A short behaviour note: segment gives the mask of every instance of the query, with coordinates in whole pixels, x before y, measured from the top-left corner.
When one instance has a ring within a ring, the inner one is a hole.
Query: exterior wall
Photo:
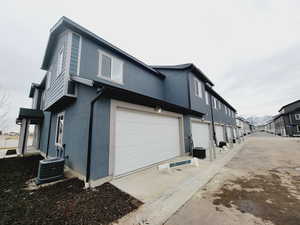
[[[57,115],[62,112],[64,112],[64,121],[63,142],[65,145],[65,154],[68,158],[65,163],[75,171],[85,176],[86,168],[86,160],[88,137],[89,124],[90,104],[91,100],[96,96],[96,92],[94,89],[80,85],[78,88],[78,97],[75,103],[69,106],[60,112],[52,113],[50,142],[49,147],[49,156],[55,156],[56,154],[55,136],[57,119]],[[92,134],[91,157],[91,179],[94,180],[108,175],[108,166],[109,158],[108,160],[109,138],[109,122],[110,100],[105,98],[101,98],[95,103],[94,110],[94,117]],[[43,145],[44,147],[46,141],[43,141]],[[46,135],[43,131],[43,136]],[[45,125],[45,127],[50,127]],[[43,150],[44,153],[45,146]]]
[[[79,76],[84,78],[93,80],[97,80],[101,82],[133,91],[144,95],[163,100],[164,98],[164,87],[163,79],[159,77],[151,72],[144,69],[137,65],[94,43],[87,39],[82,38],[81,52],[80,59],[80,69]],[[99,50],[109,53],[109,54],[122,60],[123,62],[123,84],[121,84],[103,79],[97,76],[98,74],[99,54]]]
[[[189,98],[188,94],[189,90],[188,77],[188,72],[184,70],[177,70],[159,69],[166,77],[164,81],[164,87],[163,85],[165,100],[174,104],[176,104],[186,108],[189,108]]]
[[[67,57],[68,41],[68,34],[69,33],[65,32],[59,36],[56,46],[54,48],[53,54],[50,62],[50,66],[48,71],[50,74],[50,87],[46,92],[46,98],[45,103],[46,107],[50,106],[63,96],[65,93],[65,86],[66,66]],[[61,48],[65,49],[64,50],[63,59],[63,71],[65,71],[65,72],[57,76],[57,68],[58,54]]]
[[[44,112],[44,118],[40,128],[40,150],[44,153],[46,154],[47,150],[48,137],[50,122],[50,116],[51,112]]]
[[[194,110],[198,111],[203,112],[206,114],[204,117],[206,120],[211,121],[211,101],[209,101],[209,104],[206,104],[205,95],[205,89],[204,84],[200,79],[200,81],[202,85],[202,98],[199,98],[199,97],[195,95],[195,87],[194,80],[196,76],[192,73],[189,73],[190,88],[191,104],[191,108]],[[220,108],[219,109],[219,104],[217,104],[217,109],[213,107],[213,112],[214,120],[215,122],[230,125],[236,125],[235,121],[235,117],[232,117],[228,115],[230,114],[226,114],[224,104],[222,103]],[[210,99],[212,95],[213,94],[208,92],[208,98]],[[218,97],[214,96],[215,97],[218,99]]]

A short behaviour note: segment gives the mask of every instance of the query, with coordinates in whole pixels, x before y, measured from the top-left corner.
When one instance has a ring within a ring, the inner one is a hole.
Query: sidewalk
[[[140,207],[137,211],[130,214],[122,218],[115,224],[130,225],[140,225],[144,224],[155,225],[161,225],[183,205],[187,201],[202,187],[211,179],[237,154],[244,144],[244,141],[240,144],[236,144],[231,150],[221,152],[217,152],[217,159],[212,162],[207,161],[201,165],[199,170],[191,176],[186,176],[184,180],[180,180],[182,182],[167,189],[158,197],[149,201],[144,202],[144,205]],[[136,187],[137,190],[140,187]]]

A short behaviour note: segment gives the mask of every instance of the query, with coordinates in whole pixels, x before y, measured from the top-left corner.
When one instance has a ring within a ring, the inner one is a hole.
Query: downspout
[[[50,122],[48,132],[47,148],[46,153],[46,159],[48,157],[49,149],[50,139],[51,131],[52,117],[52,112],[50,112]]]
[[[212,124],[213,138],[216,145],[217,145],[216,134],[215,133],[214,118],[213,114],[212,99],[212,95],[210,94],[209,100],[210,98],[210,103],[211,117]]]
[[[86,160],[86,183],[87,187],[90,187],[89,180],[90,182],[90,176],[91,158],[91,149],[92,135],[93,123],[94,105],[97,100],[102,96],[104,90],[103,86],[102,88],[97,89],[97,94],[92,100],[90,103],[90,110],[89,121],[88,138],[88,142]]]

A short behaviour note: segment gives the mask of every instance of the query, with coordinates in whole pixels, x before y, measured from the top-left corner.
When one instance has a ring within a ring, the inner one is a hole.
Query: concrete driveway
[[[249,137],[241,151],[205,186],[198,191],[181,209],[168,219],[165,225],[210,225],[214,224],[219,225],[264,225],[268,224],[283,225],[300,225],[300,138],[277,137],[263,133],[259,133]]]
[[[126,225],[139,224],[162,224],[182,206],[187,201],[198,191],[198,189],[207,183],[240,149],[241,145],[236,144],[234,148],[228,151],[218,152],[216,160],[212,162],[205,160],[200,160],[199,167],[190,165],[186,166],[182,166],[169,170],[160,171],[155,167],[111,181],[112,184],[124,191],[144,202],[144,205],[140,207],[137,211],[119,220],[118,224]]]

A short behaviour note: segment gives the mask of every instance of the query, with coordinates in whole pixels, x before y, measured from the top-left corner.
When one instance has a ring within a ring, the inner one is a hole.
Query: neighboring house
[[[238,130],[239,135],[242,136],[246,136],[248,134],[252,133],[255,129],[254,125],[252,124],[247,120],[240,116],[236,117],[236,123]]]
[[[275,123],[273,119],[264,124],[258,126],[258,128],[260,131],[264,131],[272,134],[275,134]]]
[[[274,117],[274,121],[275,131],[276,135],[287,136],[300,136],[300,100],[297,100],[280,108],[279,113],[279,114]]]
[[[149,66],[116,47],[67,18],[62,17],[50,31],[50,35],[42,65],[42,69],[47,71],[40,84],[32,84],[29,96],[33,99],[32,109],[21,108],[16,122],[21,125],[19,148],[20,153],[25,153],[29,124],[35,124],[35,139],[34,144],[45,157],[53,157],[61,153],[66,156],[66,165],[76,172],[78,176],[94,186],[112,177],[126,174],[178,156],[189,154],[191,150],[191,139],[196,147],[210,148],[221,141],[232,141],[237,135],[235,118],[236,110],[213,89],[213,84],[194,64],[186,64],[174,66]]]

